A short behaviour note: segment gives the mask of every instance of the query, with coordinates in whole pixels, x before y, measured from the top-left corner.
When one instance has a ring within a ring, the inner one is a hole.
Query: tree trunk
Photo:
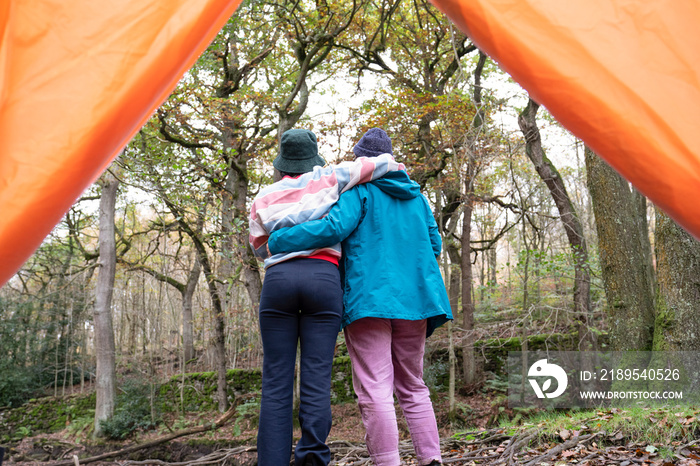
[[[222,205],[222,231],[224,239],[222,243],[222,250],[224,254],[220,277],[225,284],[224,304],[227,309],[231,300],[231,289],[240,277],[247,292],[253,313],[257,312],[262,288],[262,282],[258,262],[249,245],[249,238],[247,229],[234,226],[238,224],[247,225],[248,214],[246,201],[248,197],[249,181],[247,174],[247,161],[244,155],[234,155],[238,153],[231,145],[234,140],[230,140],[226,145],[232,153],[229,163],[229,171],[226,181]],[[241,266],[238,274],[234,273],[234,264]],[[230,128],[231,133],[234,128]]]
[[[521,220],[522,222],[522,235],[523,247],[525,251],[525,257],[522,270],[522,286],[523,290],[522,303],[523,315],[527,314],[529,305],[529,279],[530,267],[529,269],[531,251],[527,236],[527,220],[526,215],[523,215]],[[524,213],[526,209],[523,201],[522,209]]]
[[[456,319],[459,299],[459,267],[450,265],[459,263],[459,253],[458,249],[453,241],[449,240],[450,236],[443,231],[443,246],[442,263],[445,280],[448,285],[448,294],[452,315]],[[447,322],[448,340],[448,361],[449,369],[448,392],[448,417],[451,422],[456,420],[456,400],[455,396],[456,380],[456,358],[453,331],[453,322]],[[436,211],[439,212],[438,225],[445,225],[444,211],[441,202],[442,197],[439,191],[436,197],[437,201],[436,206]],[[449,218],[453,218],[451,214]]]
[[[468,387],[474,385],[477,380],[477,366],[474,351],[475,334],[474,329],[474,305],[472,291],[473,274],[471,260],[471,233],[474,202],[474,179],[478,171],[476,159],[477,142],[482,131],[485,119],[481,95],[481,78],[487,57],[481,50],[474,74],[474,85],[473,100],[477,110],[472,124],[467,135],[468,145],[466,152],[467,157],[465,174],[463,182],[465,187],[464,198],[464,208],[461,244],[461,289],[463,317],[463,325],[465,333],[462,349],[464,376],[464,382]]]
[[[462,349],[464,377],[464,383],[469,387],[476,383],[477,377],[477,371],[474,352],[474,343],[475,339],[474,326],[474,305],[472,293],[472,285],[473,276],[471,260],[471,228],[473,205],[473,201],[470,194],[466,198],[463,219],[461,265],[461,272],[462,278],[461,282],[463,318],[463,328],[465,332]]]
[[[645,269],[645,273],[652,297],[655,297],[656,291],[656,280],[653,260],[652,259],[652,250],[649,233],[649,227],[647,219],[647,200],[645,196],[635,188],[632,188],[633,196],[637,211],[636,219],[640,236],[640,241],[642,245],[642,253],[644,257],[643,262]]]
[[[654,330],[653,349],[657,351],[696,351],[700,350],[700,288],[700,243],[657,208],[656,215],[656,248],[658,291],[656,316]]]
[[[447,243],[445,248],[446,250],[447,257],[449,257],[449,264],[445,265],[450,268],[448,276],[448,295],[453,316],[456,320],[458,314],[460,294],[461,276],[461,259],[459,250],[454,242],[450,241],[444,241]]]
[[[220,289],[220,297],[224,310],[231,309],[232,293],[235,286],[236,286],[237,278],[234,273],[234,257],[236,245],[234,245],[234,219],[236,216],[233,206],[233,201],[237,174],[232,164],[236,163],[233,159],[233,155],[229,155],[227,175],[222,195],[221,210],[220,216],[221,220],[220,230],[221,234],[221,240],[217,245],[218,255],[219,259],[218,274],[221,282]],[[225,151],[232,152],[230,144],[225,142],[224,147]],[[229,133],[228,129],[224,133]],[[225,140],[229,138],[224,136]]]
[[[102,190],[99,212],[99,270],[97,279],[96,296],[94,312],[96,364],[96,403],[94,427],[94,436],[99,437],[103,435],[101,422],[112,417],[115,408],[116,384],[115,344],[111,310],[111,306],[116,268],[115,209],[117,192],[119,183],[115,176],[108,171],[103,176],[101,180]]]
[[[547,186],[559,212],[574,258],[575,277],[574,290],[574,311],[579,321],[579,349],[587,349],[595,345],[594,334],[589,331],[590,303],[590,276],[587,247],[582,226],[565,187],[563,180],[555,167],[546,156],[542,147],[540,134],[536,120],[536,115],[540,105],[529,98],[528,104],[518,118],[518,122],[526,141],[526,153],[534,165],[538,174]]]
[[[448,284],[448,294],[452,315],[456,319],[459,299],[459,267],[450,265],[459,262],[459,254],[457,248],[453,242],[443,238],[443,243],[445,251],[443,254],[443,261],[444,275]],[[451,421],[456,420],[456,400],[455,396],[456,380],[456,358],[453,331],[453,324],[450,320],[447,324],[448,334],[448,358],[449,370],[448,393],[449,405],[448,416]],[[440,198],[438,194],[438,203]],[[451,260],[454,256],[455,260]]]
[[[654,314],[653,284],[649,283],[652,268],[648,235],[646,231],[646,207],[644,211],[644,227],[641,227],[639,201],[631,190],[628,182],[587,147],[585,154],[588,186],[592,201],[596,224],[603,281],[607,302],[607,312],[610,329],[610,346],[613,351],[641,350],[651,350],[653,336]]]
[[[216,357],[217,375],[217,394],[219,411],[223,413],[227,410],[228,405],[227,384],[226,376],[227,366],[227,361],[225,343],[225,320],[224,311],[217,287],[217,281],[211,267],[203,245],[200,242],[201,250],[198,246],[199,259],[203,269],[212,302],[212,309],[215,321],[214,344]]]
[[[488,261],[489,277],[489,282],[488,284],[490,292],[493,293],[497,285],[497,246],[495,242],[487,252]]]
[[[228,162],[229,168],[222,197],[221,216],[222,221],[221,230],[223,239],[221,243],[222,260],[219,274],[225,288],[221,295],[224,308],[228,309],[231,305],[233,288],[240,277],[248,294],[252,309],[257,309],[262,287],[262,283],[257,261],[249,246],[247,229],[238,227],[236,225],[245,225],[248,217],[246,201],[248,197],[249,183],[247,172],[247,156],[233,147],[235,141],[232,135],[237,131],[235,127],[226,128],[224,146],[226,151],[230,152]],[[240,272],[234,272],[237,265],[242,265]]]
[[[456,399],[455,395],[456,381],[456,358],[453,334],[453,325],[452,321],[447,321],[448,341],[448,360],[449,368],[448,391],[448,418],[452,421],[456,421]]]
[[[198,259],[195,255],[194,263],[189,275],[182,297],[182,323],[183,351],[184,355],[183,367],[194,358],[195,354],[194,349],[193,322],[193,297],[201,272],[201,267]]]
[[[487,261],[487,251],[482,251],[480,260],[479,273],[479,302],[483,304],[485,300],[486,285]],[[481,230],[480,232],[480,239],[483,240],[487,237],[486,230],[485,222],[483,219],[480,223]]]

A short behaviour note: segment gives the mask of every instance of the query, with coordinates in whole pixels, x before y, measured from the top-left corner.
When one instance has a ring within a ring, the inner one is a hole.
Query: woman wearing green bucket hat
[[[258,437],[258,465],[278,466],[289,463],[292,446],[292,431],[293,387],[297,345],[301,344],[299,421],[302,433],[295,449],[295,465],[326,465],[330,460],[330,452],[325,443],[331,427],[330,392],[321,381],[330,380],[332,359],[342,314],[342,294],[337,260],[322,251],[303,257],[284,261],[267,269],[260,301],[259,318],[264,354],[262,395]],[[272,163],[279,173],[274,177],[287,180],[312,171],[315,166],[322,166],[326,163],[318,154],[316,135],[310,131],[302,129],[291,129],[282,134],[279,155]]]
[[[324,159],[318,155],[317,139],[314,133],[308,130],[302,129],[291,129],[283,133],[280,143],[280,152],[273,162],[273,165],[280,173],[298,175],[312,171],[315,166],[324,166],[326,163]]]

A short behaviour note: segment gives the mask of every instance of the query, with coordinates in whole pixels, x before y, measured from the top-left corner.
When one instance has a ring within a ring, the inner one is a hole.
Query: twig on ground
[[[683,450],[700,443],[700,439],[696,439],[686,444],[679,446],[675,451],[675,456],[683,458],[687,457],[685,456],[687,455],[683,453]]]
[[[234,448],[221,450],[216,451],[192,461],[184,462],[174,462],[172,463],[159,460],[129,461],[122,463],[122,466],[142,465],[152,465],[150,464],[173,466],[197,466],[213,464],[225,464],[226,461],[231,458],[242,453],[253,452],[257,451],[257,448],[252,446],[243,446]]]
[[[562,452],[579,444],[588,442],[600,434],[596,433],[594,434],[589,434],[581,436],[577,436],[558,445],[552,448],[543,454],[538,456],[524,464],[524,466],[534,466],[545,460],[549,459],[556,456]]]
[[[525,432],[520,436],[516,435],[512,437],[510,442],[501,456],[501,460],[509,466],[514,465],[514,458],[519,450],[530,442],[530,440],[538,434],[538,429],[533,429]]]

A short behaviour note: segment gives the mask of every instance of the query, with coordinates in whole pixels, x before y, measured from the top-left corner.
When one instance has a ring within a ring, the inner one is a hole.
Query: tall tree
[[[585,154],[588,187],[592,201],[598,240],[598,245],[604,289],[607,300],[607,316],[610,328],[609,332],[610,348],[615,351],[638,350],[651,350],[654,336],[654,304],[653,285],[650,281],[653,275],[649,242],[646,226],[646,208],[640,211],[640,201],[627,181],[587,146]]]
[[[413,2],[366,2],[363,13],[353,25],[354,34],[346,36],[346,40],[338,45],[352,57],[355,70],[360,74],[374,73],[372,83],[374,87],[378,76],[382,84],[375,95],[364,104],[360,118],[364,127],[377,126],[384,128],[394,138],[394,146],[411,168],[412,177],[423,187],[441,173],[447,174],[460,169],[451,165],[457,153],[466,145],[465,131],[474,120],[476,107],[468,93],[470,82],[464,58],[478,50],[467,37],[453,29],[449,20],[426,0],[420,0]],[[445,204],[448,213],[456,211],[460,203],[458,201]],[[453,182],[455,199],[461,198],[459,182]],[[362,134],[366,128],[359,128],[357,133]]]
[[[657,264],[658,294],[654,334],[654,350],[667,351],[696,351],[700,350],[700,284],[700,243],[674,221],[657,208],[656,215],[655,245]]]
[[[211,201],[210,196],[206,194],[206,184],[204,195],[198,195],[180,191],[176,188],[185,185],[187,177],[183,180],[175,176],[171,178],[161,177],[161,173],[154,167],[146,166],[151,184],[160,199],[166,206],[181,231],[190,238],[197,256],[196,260],[199,265],[204,276],[211,301],[211,309],[214,320],[214,332],[213,345],[216,358],[218,411],[225,412],[228,406],[227,382],[226,378],[227,364],[225,342],[225,311],[219,286],[220,281],[216,273],[214,258],[208,243],[210,236],[202,229],[207,205]],[[178,151],[172,151],[172,147],[165,147],[160,155],[168,157],[177,156]],[[216,252],[216,244],[211,248]],[[187,292],[187,284],[182,290]]]
[[[201,266],[208,288],[212,304],[212,311],[214,315],[215,326],[214,333],[214,347],[216,355],[218,409],[224,413],[228,408],[227,378],[226,380],[227,366],[225,343],[225,313],[217,278],[206,245],[202,240],[201,235],[193,229],[191,223],[187,221],[187,212],[168,198],[162,198],[177,221],[180,227],[191,239],[197,252],[197,259]]]
[[[113,417],[116,399],[116,366],[115,343],[111,307],[116,269],[115,208],[119,180],[109,169],[101,178],[99,182],[102,188],[99,212],[99,265],[94,312],[96,367],[96,402],[94,428],[94,435],[98,437],[103,435],[102,422]]]
[[[464,190],[464,211],[462,220],[461,255],[461,272],[462,276],[461,289],[463,320],[463,326],[465,333],[462,350],[464,373],[464,381],[469,387],[477,382],[478,373],[474,351],[474,345],[476,338],[474,330],[474,314],[475,308],[473,291],[473,278],[471,240],[472,221],[475,199],[475,179],[483,160],[479,160],[478,155],[484,142],[483,132],[485,132],[486,114],[483,107],[481,79],[487,57],[481,50],[474,74],[473,100],[476,110],[473,121],[468,129],[466,137],[467,143],[464,149],[466,154],[465,167],[463,176]]]
[[[547,186],[556,205],[570,245],[574,263],[575,274],[574,291],[574,310],[579,322],[579,347],[586,350],[595,345],[594,335],[590,330],[590,272],[588,260],[588,250],[583,228],[569,196],[562,178],[558,171],[547,157],[542,146],[540,131],[537,125],[536,116],[540,105],[530,98],[526,107],[519,115],[518,122],[526,141],[526,153],[534,165],[538,174]]]

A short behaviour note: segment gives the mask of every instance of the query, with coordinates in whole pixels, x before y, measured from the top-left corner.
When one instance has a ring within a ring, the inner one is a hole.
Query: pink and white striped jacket
[[[265,268],[277,263],[296,257],[306,257],[321,252],[340,259],[341,254],[340,243],[330,247],[268,256],[266,246],[269,234],[278,229],[296,225],[305,221],[323,218],[342,193],[356,185],[378,179],[390,171],[405,170],[405,166],[395,161],[391,154],[382,154],[376,157],[359,157],[355,161],[343,162],[334,166],[314,167],[313,171],[294,178],[287,177],[261,190],[252,203],[249,216],[249,241],[256,256],[264,261]]]

